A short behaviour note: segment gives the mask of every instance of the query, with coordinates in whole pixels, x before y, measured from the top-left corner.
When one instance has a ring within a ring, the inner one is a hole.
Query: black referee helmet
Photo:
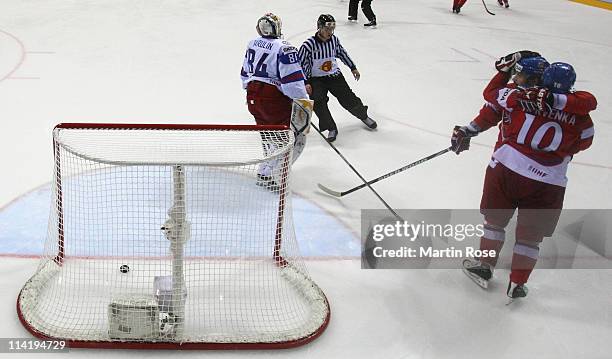
[[[317,28],[320,29],[324,27],[330,27],[335,28],[335,18],[330,14],[321,14],[318,19],[317,22]]]

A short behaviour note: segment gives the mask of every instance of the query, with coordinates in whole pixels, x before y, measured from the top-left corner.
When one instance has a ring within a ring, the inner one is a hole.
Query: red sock
[[[538,243],[534,243],[534,246],[528,246],[517,242],[514,247],[513,254],[510,277],[511,281],[518,284],[522,284],[526,283],[537,262],[539,250],[537,246]]]

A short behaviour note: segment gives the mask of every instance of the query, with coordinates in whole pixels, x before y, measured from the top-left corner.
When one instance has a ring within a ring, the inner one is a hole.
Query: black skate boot
[[[328,132],[327,141],[329,142],[333,142],[335,141],[338,134],[338,131],[336,130],[329,130]]]
[[[504,4],[505,8],[509,8],[509,5],[508,0],[504,0]]]
[[[499,6],[503,6],[504,5],[503,0],[497,0],[497,1],[499,5]]]
[[[256,185],[267,189],[272,192],[278,192],[280,189],[280,187],[276,182],[272,176],[263,176],[265,175],[258,174],[257,176],[257,180]]]
[[[377,23],[375,19],[368,22],[369,23],[364,24],[364,27],[369,28],[375,28],[377,27]]]
[[[377,124],[376,121],[375,121],[368,116],[368,117],[365,119],[360,120],[370,129],[375,129],[377,128]]]
[[[348,20],[350,23],[354,23],[357,22],[357,17],[351,16],[350,17],[349,15]]]
[[[514,299],[526,297],[528,292],[528,289],[525,284],[520,284],[514,283],[510,281],[508,285],[507,293],[508,297],[514,300]]]
[[[491,266],[486,263],[483,263],[478,260],[468,258],[464,259],[462,265],[464,273],[477,284],[484,289],[488,288],[488,281],[492,278],[492,274],[493,270]]]

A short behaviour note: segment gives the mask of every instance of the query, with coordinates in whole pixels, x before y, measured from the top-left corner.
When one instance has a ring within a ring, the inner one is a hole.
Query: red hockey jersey
[[[569,94],[554,94],[554,104],[543,111],[532,110],[523,103],[524,95],[516,85],[507,83],[511,75],[499,72],[490,82],[483,94],[488,103],[474,122],[484,130],[500,122],[500,133],[493,156],[493,160],[501,163],[513,171],[531,179],[564,187],[567,182],[567,167],[573,155],[590,147],[594,134],[594,125],[588,113],[596,108],[596,100],[592,94],[582,91]]]

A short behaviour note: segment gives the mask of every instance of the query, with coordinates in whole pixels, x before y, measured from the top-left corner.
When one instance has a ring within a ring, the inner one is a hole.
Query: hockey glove
[[[548,89],[544,88],[532,88],[528,89],[520,95],[519,100],[524,110],[528,112],[529,108],[534,108],[539,111],[544,111],[549,109],[553,107],[554,103],[554,95]]]
[[[497,70],[501,72],[510,73],[518,61],[522,59],[540,56],[539,53],[528,50],[523,50],[518,52],[512,53],[500,58],[500,59],[495,62],[495,66]]]
[[[476,136],[479,132],[478,127],[471,124],[467,126],[455,126],[453,132],[451,139],[451,150],[457,154],[469,149],[471,137]]]

